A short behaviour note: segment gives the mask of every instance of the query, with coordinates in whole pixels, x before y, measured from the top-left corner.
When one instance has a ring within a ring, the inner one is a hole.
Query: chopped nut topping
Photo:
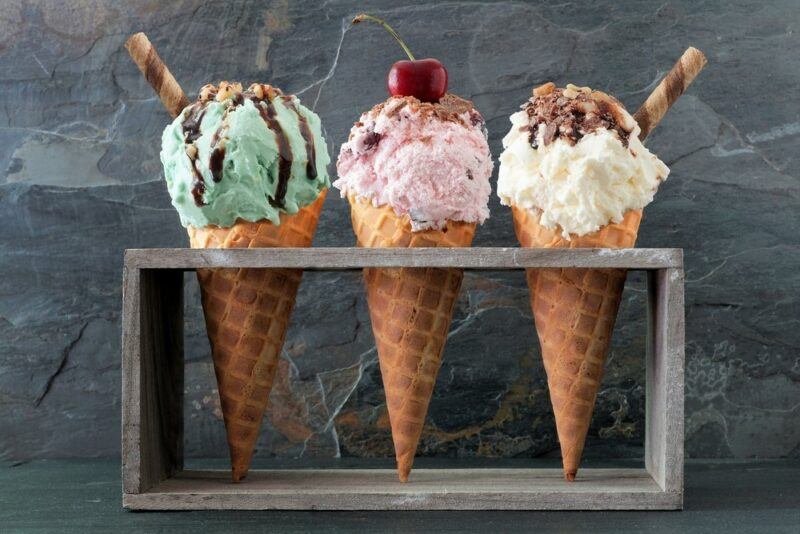
[[[248,89],[248,93],[260,100],[274,100],[278,96],[283,96],[283,91],[268,84],[257,84],[253,83]]]
[[[190,159],[194,160],[197,156],[198,151],[197,147],[193,144],[189,144],[187,145],[186,146],[186,153]]]
[[[223,81],[217,86],[211,84],[207,84],[201,88],[197,101],[207,103],[213,100],[220,102],[227,102],[228,106],[237,106],[242,104],[243,99],[250,98],[255,98],[259,100],[263,100],[267,99],[272,100],[285,94],[281,90],[268,84],[252,83],[245,92],[242,89],[242,84],[237,82],[233,83]]]
[[[553,82],[548,82],[544,84],[537,87],[533,89],[533,96],[536,97],[541,96],[545,96],[553,91],[556,87]]]
[[[569,83],[564,90],[563,94],[566,98],[573,99],[577,97],[580,93],[587,95],[591,94],[591,89],[588,87],[579,87]]]
[[[580,101],[577,105],[578,110],[585,114],[597,113],[599,109],[596,104],[592,101]]]
[[[238,93],[242,93],[242,85],[239,83],[230,83],[226,81],[222,81],[219,85],[217,93],[215,99],[220,102],[224,101]]]
[[[256,98],[261,99],[265,98],[264,97],[264,92],[262,84],[258,84],[254,83],[249,86],[248,91],[253,93]]]
[[[217,93],[217,87],[212,84],[205,84],[201,89],[199,95],[199,100],[204,101],[212,100]]]

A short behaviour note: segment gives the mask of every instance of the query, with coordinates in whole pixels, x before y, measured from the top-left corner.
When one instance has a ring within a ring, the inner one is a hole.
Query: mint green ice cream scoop
[[[280,211],[291,215],[315,201],[320,193],[331,185],[327,170],[330,159],[318,116],[301,104],[295,96],[284,94],[269,85],[253,84],[244,92],[238,84],[220,83],[219,88],[209,84],[203,88],[197,101],[186,108],[163,132],[161,158],[172,203],[179,213],[183,226],[203,227],[208,226],[230,227],[239,219],[254,222],[264,219],[280,225]]]

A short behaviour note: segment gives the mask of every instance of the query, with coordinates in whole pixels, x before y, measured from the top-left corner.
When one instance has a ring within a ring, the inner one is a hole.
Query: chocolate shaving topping
[[[458,123],[467,126],[474,127],[484,122],[482,117],[471,101],[459,97],[448,92],[436,103],[423,102],[412,96],[393,96],[372,108],[368,115],[374,118],[383,112],[390,118],[406,108],[413,112],[418,112],[425,116],[434,117],[440,120]]]
[[[554,141],[558,132],[559,127],[558,123],[554,122],[546,123],[544,133],[543,140],[546,146]],[[575,143],[574,139],[571,144]]]
[[[627,147],[630,133],[620,125],[612,103],[604,99],[593,97],[591,93],[572,91],[572,97],[565,96],[565,89],[557,88],[545,95],[533,96],[524,107],[530,122],[528,127],[530,144],[534,149],[538,148],[538,133],[543,127],[543,141],[546,146],[559,138],[566,140],[570,145],[574,145],[584,136],[601,128],[616,132],[623,145]]]

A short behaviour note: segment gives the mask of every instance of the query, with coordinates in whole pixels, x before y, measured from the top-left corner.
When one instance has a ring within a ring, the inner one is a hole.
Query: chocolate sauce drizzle
[[[226,151],[224,134],[228,126],[226,121],[227,115],[247,99],[251,100],[269,129],[274,133],[279,155],[278,172],[278,180],[274,196],[267,197],[270,204],[278,208],[283,208],[289,182],[293,157],[288,137],[277,119],[277,112],[273,103],[269,96],[281,97],[285,105],[297,115],[300,131],[304,140],[308,158],[306,172],[309,179],[316,179],[318,175],[316,164],[316,153],[314,136],[307,119],[294,104],[293,97],[284,95],[277,89],[269,88],[270,92],[261,97],[250,91],[238,92],[228,101],[222,117],[220,126],[211,138],[211,151],[208,164],[213,180],[218,183],[223,177],[224,160]],[[194,102],[182,123],[184,141],[188,148],[201,136],[200,126],[208,105],[213,100],[208,98]],[[198,151],[187,151],[190,155],[192,172],[194,176],[191,193],[197,206],[201,207],[205,204],[203,197],[206,189],[204,178],[198,167]]]
[[[228,114],[243,102],[241,96],[240,92],[228,105],[224,111],[220,123],[219,127],[212,137],[211,142],[212,150],[209,159],[209,168],[214,182],[218,182],[222,179],[222,175],[225,153],[226,150],[223,135],[228,126],[226,121]]]
[[[181,124],[184,138],[184,142],[187,146],[195,142],[201,135],[200,126],[203,118],[206,111],[207,103],[199,102],[195,102],[191,107],[185,119]],[[191,164],[192,171],[194,178],[191,191],[195,203],[199,208],[205,204],[203,198],[205,191],[205,182],[203,177],[197,166],[198,153],[195,149],[193,156],[189,156]]]
[[[316,159],[314,136],[307,119],[300,112],[294,104],[292,96],[284,95],[282,98],[285,105],[297,115],[299,122],[299,128],[305,144],[307,159],[306,170],[307,178],[313,180],[317,178]]]
[[[288,181],[291,176],[292,153],[289,141],[278,120],[275,108],[272,102],[267,99],[261,100],[254,96],[250,97],[258,111],[270,130],[275,134],[276,143],[278,147],[279,161],[278,183],[276,189],[274,197],[267,198],[272,206],[280,208],[284,206],[284,200],[288,187]]]
[[[202,102],[195,102],[190,108],[189,112],[182,123],[182,127],[185,143],[188,144],[192,143],[201,136],[200,126],[206,110],[206,104]]]
[[[223,165],[225,154],[225,145],[218,145],[212,150],[209,161],[209,166],[214,182],[219,182],[222,178]]]
[[[199,207],[202,207],[205,203],[203,198],[205,191],[205,182],[203,177],[197,168],[196,157],[192,159],[192,171],[195,178],[192,185],[191,193],[194,199],[195,204]]]

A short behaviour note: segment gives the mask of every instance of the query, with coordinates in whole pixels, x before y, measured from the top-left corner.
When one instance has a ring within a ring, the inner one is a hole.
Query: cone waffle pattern
[[[363,272],[371,321],[378,352],[400,481],[407,481],[424,424],[463,275],[463,269],[422,268],[375,269],[366,268]],[[366,247],[469,247],[476,229],[474,223],[448,222],[446,230],[412,232],[408,216],[398,217],[389,206],[375,207],[350,195],[352,222],[359,246]]]
[[[530,292],[530,301],[540,342],[562,455],[564,472],[567,480],[575,480],[600,384],[626,276],[625,269],[555,269],[528,269],[526,274]],[[583,236],[571,236],[571,240],[564,239],[558,229],[548,229],[539,225],[539,214],[513,207],[515,231],[521,246],[535,248],[629,248],[634,246],[642,214],[641,210],[629,211],[620,223],[607,225],[595,233]]]
[[[265,412],[290,317],[302,275],[302,270],[288,269],[243,269],[198,269],[197,274],[201,289],[203,306],[231,457],[233,481],[237,482],[245,476],[250,466],[261,423]],[[188,228],[192,248],[234,248],[307,247],[311,244],[325,195],[324,190],[315,202],[292,215],[281,214],[281,224],[277,226],[268,221],[252,222],[240,221],[230,228],[212,227]]]

